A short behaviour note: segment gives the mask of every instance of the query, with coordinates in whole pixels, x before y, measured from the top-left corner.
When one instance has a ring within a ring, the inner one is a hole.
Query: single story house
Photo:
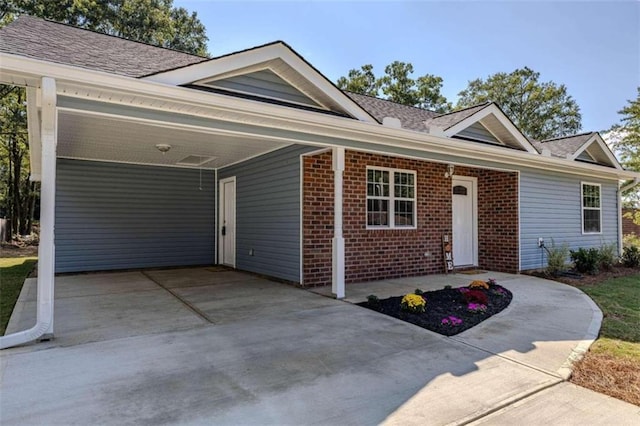
[[[342,91],[288,45],[279,41],[214,58],[195,56],[23,15],[0,31],[0,81],[26,87],[32,179],[41,181],[41,239],[38,278],[38,324],[22,334],[2,337],[2,348],[52,333],[54,273],[214,264],[226,265],[310,286],[331,284],[336,297],[344,297],[347,283],[385,278],[445,272],[443,240],[452,243],[453,266],[515,272],[546,266],[539,239],[569,244],[573,248],[621,242],[620,182],[639,179],[640,175],[623,169],[597,132],[546,141],[529,141],[494,102],[444,114]]]

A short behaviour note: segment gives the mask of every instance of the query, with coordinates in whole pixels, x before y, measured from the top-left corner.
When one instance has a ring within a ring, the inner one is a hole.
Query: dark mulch
[[[446,336],[452,336],[471,328],[505,309],[510,303],[513,297],[510,291],[501,286],[491,284],[489,290],[479,290],[486,294],[488,301],[486,311],[471,312],[468,307],[460,288],[445,289],[427,292],[422,295],[426,302],[425,312],[416,314],[403,311],[400,307],[402,296],[380,299],[378,303],[372,305],[368,302],[363,302],[358,305],[402,320]],[[459,325],[443,324],[443,319],[448,319],[452,316],[462,320]],[[502,290],[502,295],[497,293]]]
[[[533,270],[522,272],[529,275],[552,280],[577,287],[588,285],[594,285],[609,279],[622,277],[637,274],[640,269],[621,266],[613,266],[610,270],[602,271],[594,275],[581,274],[574,270],[573,269],[565,272],[560,275],[553,276],[542,270]]]

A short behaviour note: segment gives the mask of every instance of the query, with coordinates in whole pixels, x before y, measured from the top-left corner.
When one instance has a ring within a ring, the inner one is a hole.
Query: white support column
[[[332,248],[332,293],[337,299],[341,299],[345,297],[345,254],[343,232],[343,174],[345,162],[345,150],[341,147],[335,147],[332,151],[334,178],[334,234]]]
[[[56,83],[53,78],[43,77],[41,86],[42,96],[42,106],[40,127],[41,147],[42,151],[41,162],[40,241],[38,251],[37,306],[37,320],[35,325],[30,329],[0,337],[0,349],[16,346],[39,339],[46,339],[53,337],[55,253],[54,239],[55,209],[56,171],[57,121],[57,98]],[[29,96],[28,101],[33,102],[33,96]],[[30,137],[38,133],[30,132]],[[26,108],[33,113],[33,108]]]
[[[57,100],[56,83],[54,79],[47,77],[42,77],[42,114],[41,135],[42,147],[41,168],[42,174],[40,208],[40,237],[38,255],[38,266],[37,319],[38,323],[49,324],[43,333],[43,337],[51,337],[53,332],[54,290],[55,266],[55,232],[54,228],[55,222],[56,163],[57,139]]]

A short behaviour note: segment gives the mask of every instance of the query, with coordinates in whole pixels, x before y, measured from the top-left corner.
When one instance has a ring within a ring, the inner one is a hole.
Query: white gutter
[[[519,166],[606,179],[633,179],[640,176],[638,173],[542,156],[538,154],[476,144],[472,146],[467,142],[410,130],[389,128],[378,124],[322,114],[205,92],[97,71],[32,59],[0,52],[0,81],[11,84],[37,85],[43,73],[57,79],[59,95],[115,104],[190,115],[278,129],[381,145],[387,149],[393,147],[416,150],[431,153]],[[338,146],[324,143],[325,147]]]
[[[620,193],[625,192],[633,188],[639,184],[640,184],[640,177],[635,177],[635,179],[631,182],[625,186],[620,188]]]
[[[37,317],[36,324],[30,329],[0,337],[0,349],[4,349],[33,341],[42,337],[52,338],[53,330],[54,295],[55,253],[54,241],[56,164],[57,126],[56,97],[56,83],[54,79],[47,77],[42,77],[42,111],[41,126],[42,166],[41,197],[40,240],[38,251],[37,306]]]

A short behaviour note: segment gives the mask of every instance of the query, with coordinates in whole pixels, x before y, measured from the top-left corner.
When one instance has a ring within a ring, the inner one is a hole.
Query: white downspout
[[[640,177],[636,177],[633,181],[628,184],[620,189],[620,193],[625,192],[630,189],[631,189],[639,184],[640,184]]]
[[[342,299],[345,297],[345,251],[343,233],[343,173],[345,165],[345,151],[343,147],[337,147],[332,149],[332,154],[334,178],[334,234],[332,248],[332,293],[335,298]]]
[[[631,182],[623,187],[619,185],[618,194],[618,243],[619,255],[622,256],[623,252],[623,241],[622,218],[623,213],[622,210],[622,193],[640,184],[640,178],[637,177]]]
[[[56,102],[57,104],[56,83],[53,78],[43,77],[41,86],[42,96],[41,131],[42,163],[40,237],[38,252],[37,305],[37,320],[35,326],[27,330],[0,337],[0,349],[11,347],[30,342],[43,337],[51,338],[53,334],[55,251],[54,239],[56,174],[57,117]]]

